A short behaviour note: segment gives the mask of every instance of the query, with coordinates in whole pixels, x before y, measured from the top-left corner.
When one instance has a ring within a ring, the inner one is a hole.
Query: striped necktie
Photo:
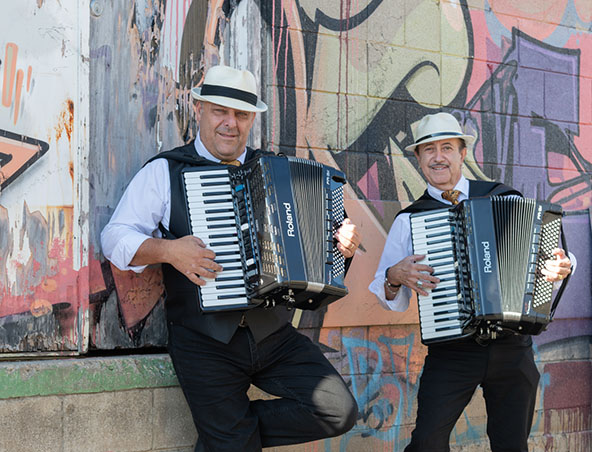
[[[442,193],[442,198],[449,201],[454,205],[456,205],[459,203],[458,198],[461,192],[458,190],[447,190]]]

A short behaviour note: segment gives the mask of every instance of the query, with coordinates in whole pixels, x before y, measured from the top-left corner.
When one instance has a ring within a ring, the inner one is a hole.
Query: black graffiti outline
[[[4,138],[10,140],[35,146],[38,148],[37,152],[11,175],[5,179],[0,178],[0,191],[4,189],[13,182],[27,169],[43,156],[49,149],[49,143],[23,135],[20,135],[6,130],[0,129],[0,138]],[[3,163],[8,163],[9,160]]]
[[[11,161],[13,157],[11,154],[7,154],[0,152],[0,167],[4,166]]]

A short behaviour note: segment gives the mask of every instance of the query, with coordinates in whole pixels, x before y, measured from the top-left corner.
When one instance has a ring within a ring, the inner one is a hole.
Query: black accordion
[[[417,213],[410,215],[413,253],[427,256],[420,262],[434,268],[434,275],[442,281],[426,296],[418,295],[421,336],[423,344],[429,344],[454,340],[474,335],[494,337],[502,331],[535,335],[541,333],[551,321],[559,299],[567,281],[567,277],[553,300],[553,284],[547,281],[541,272],[546,260],[553,258],[551,251],[558,246],[560,238],[565,242],[562,232],[562,210],[560,206],[525,198],[493,196],[466,200],[453,207]]]
[[[205,242],[206,246],[216,253],[216,262],[224,267],[214,280],[206,278],[206,285],[199,287],[201,308],[205,313],[284,304],[289,308],[316,309],[335,301],[348,293],[344,285],[345,259],[338,250],[333,235],[344,220],[343,187],[346,182],[343,172],[314,161],[291,157],[266,156],[247,162],[241,166],[208,166],[187,168],[182,172],[191,233]]]

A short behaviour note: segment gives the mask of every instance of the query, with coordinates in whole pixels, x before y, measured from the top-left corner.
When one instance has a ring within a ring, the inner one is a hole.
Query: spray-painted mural
[[[272,148],[336,165],[346,172],[350,185],[348,212],[362,228],[364,240],[350,271],[357,276],[349,279],[350,295],[308,324],[324,326],[318,339],[334,351],[336,365],[350,377],[361,409],[359,426],[340,442],[341,451],[359,434],[372,438],[374,450],[400,450],[406,443],[413,418],[417,381],[425,348],[419,344],[418,331],[406,325],[417,321],[416,310],[400,314],[383,312],[364,291],[371,279],[395,213],[420,195],[425,187],[414,155],[403,148],[412,142],[411,128],[424,115],[442,109],[457,115],[464,127],[479,137],[466,163],[465,174],[471,178],[500,180],[521,190],[525,195],[561,204],[567,214],[565,221],[568,246],[579,267],[548,331],[535,339],[537,357],[541,369],[540,398],[533,431],[553,436],[556,431],[571,432],[575,423],[590,431],[590,361],[560,363],[550,356],[564,356],[575,343],[585,347],[592,331],[591,268],[592,154],[589,147],[592,106],[590,67],[592,11],[589,2],[570,0],[560,2],[458,1],[346,1],[326,3],[301,0],[260,2],[271,44],[267,57],[270,110],[266,135]],[[478,415],[468,409],[453,433],[457,444],[469,444],[485,436],[484,409]],[[535,444],[541,450],[588,450],[590,436],[574,434],[569,440],[549,437]],[[574,402],[564,381],[569,374],[577,376],[572,383],[587,397],[586,402]],[[339,331],[340,325],[353,328]]]
[[[206,68],[219,62],[251,68],[262,82],[262,94],[271,109],[257,121],[251,143],[340,167],[348,175],[347,211],[361,228],[364,239],[347,278],[350,295],[322,312],[296,313],[294,323],[316,340],[349,382],[360,406],[358,425],[344,437],[304,447],[308,450],[400,450],[408,439],[413,425],[418,378],[425,353],[418,336],[416,309],[398,314],[382,310],[367,290],[395,213],[423,193],[424,183],[413,155],[403,150],[410,142],[412,126],[425,114],[441,109],[454,113],[479,138],[464,168],[468,177],[498,179],[523,191],[525,195],[560,203],[568,213],[565,219],[568,246],[579,265],[549,330],[536,338],[536,355],[542,375],[533,430],[535,450],[586,450],[590,449],[592,372],[588,343],[592,332],[591,271],[592,152],[590,146],[592,129],[592,9],[588,0],[450,0],[346,0],[327,2],[304,0],[137,0],[133,2],[86,1],[15,2],[0,20],[4,33],[0,42],[2,94],[0,109],[0,340],[3,351],[52,351],[146,347],[165,344],[161,272],[157,266],[137,275],[116,270],[100,254],[99,235],[129,180],[150,156],[193,138],[196,129],[188,89],[200,81]],[[452,440],[459,444],[475,444],[485,439],[484,407],[476,397],[455,428]],[[15,16],[31,18],[31,27],[16,30],[10,19]],[[33,41],[30,29],[40,35]]]

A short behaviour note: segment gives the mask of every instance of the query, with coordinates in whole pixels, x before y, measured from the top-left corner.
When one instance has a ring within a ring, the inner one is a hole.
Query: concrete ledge
[[[130,355],[118,357],[83,358],[10,362],[0,362],[0,399],[39,396],[94,393],[146,388],[154,388],[178,386],[178,382],[168,353],[155,355]]]

